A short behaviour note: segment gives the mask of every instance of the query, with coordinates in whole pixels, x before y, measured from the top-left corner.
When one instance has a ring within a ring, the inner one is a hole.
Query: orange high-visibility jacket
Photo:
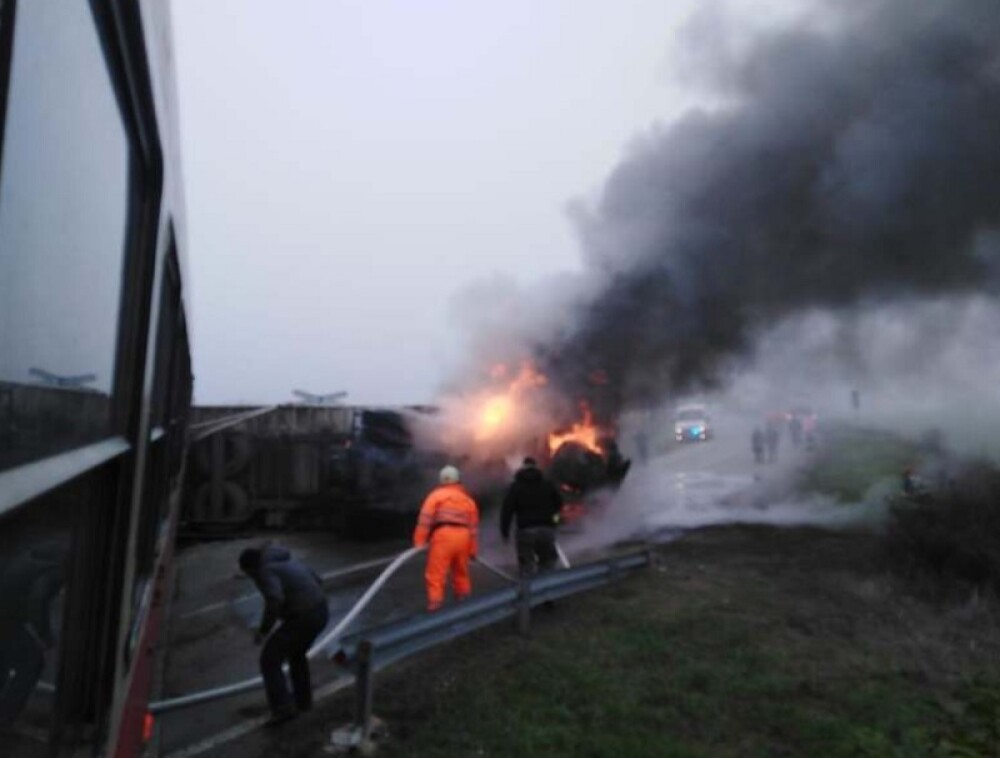
[[[462,486],[456,483],[438,486],[427,497],[422,505],[413,539],[415,547],[426,545],[437,527],[449,525],[468,527],[470,534],[470,555],[475,556],[478,551],[477,531],[479,520],[478,508],[475,502]]]

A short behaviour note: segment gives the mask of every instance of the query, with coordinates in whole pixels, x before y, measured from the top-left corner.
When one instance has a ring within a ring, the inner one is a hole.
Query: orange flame
[[[590,410],[584,405],[583,410],[583,421],[573,424],[568,432],[550,434],[548,440],[549,454],[554,455],[559,448],[566,442],[575,442],[598,454],[603,454],[603,450],[599,444],[599,439],[601,431],[597,426],[593,424]]]
[[[518,397],[529,390],[545,385],[548,379],[535,369],[531,362],[524,362],[519,372],[503,391],[486,397],[479,412],[475,432],[476,439],[481,441],[493,438],[509,426],[516,413]],[[507,377],[507,366],[502,364],[491,367],[490,374],[495,380]]]
[[[512,412],[512,403],[509,397],[501,395],[491,397],[486,401],[480,414],[479,424],[476,433],[476,439],[481,440],[492,438],[502,427]]]
[[[532,388],[543,386],[548,382],[547,378],[542,374],[538,372],[530,362],[524,362],[518,375],[509,386],[508,392],[516,394]]]

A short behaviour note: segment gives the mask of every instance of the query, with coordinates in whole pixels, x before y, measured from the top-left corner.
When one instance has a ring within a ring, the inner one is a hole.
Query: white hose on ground
[[[347,576],[377,568],[390,563],[397,556],[388,556],[382,558],[343,567],[320,574],[320,578],[324,583]],[[243,595],[233,599],[210,604],[181,615],[178,618],[183,621],[200,616],[223,610],[231,609],[243,603],[259,600],[260,594],[255,592]]]
[[[512,583],[518,583],[517,579],[501,569],[497,567],[480,557],[477,557],[476,562],[492,573]]]
[[[393,574],[410,558],[424,551],[426,546],[410,548],[398,556],[384,570],[341,621],[310,648],[306,656],[312,660],[327,646],[340,635],[349,624],[354,621]],[[262,685],[262,677],[255,677],[213,689],[204,690],[175,698],[149,703],[150,712],[156,714],[178,709],[250,691]]]
[[[403,552],[385,569],[356,603],[344,618],[332,629],[321,637],[310,649],[307,654],[308,659],[314,658],[344,631],[364,609],[375,595],[402,564],[414,556],[426,550],[426,546],[411,548]]]

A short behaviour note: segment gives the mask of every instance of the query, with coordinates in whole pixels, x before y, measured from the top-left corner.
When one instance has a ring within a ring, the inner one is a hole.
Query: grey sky
[[[0,183],[0,325],[0,380],[19,382],[37,381],[30,370],[39,369],[59,375],[93,375],[92,389],[110,393],[112,386],[123,239],[127,211],[128,145],[102,56],[100,41],[91,24],[87,7],[81,4],[26,3],[19,7],[5,133],[4,168]],[[100,194],[84,190],[94,185],[103,188]],[[62,118],[51,118],[56,103]]]
[[[597,190],[634,135],[681,109],[684,94],[673,71],[675,31],[699,2],[539,0],[299,1],[278,4],[255,0],[173,0],[187,204],[197,402],[286,401],[293,386],[321,393],[346,388],[355,403],[427,402],[459,356],[451,299],[471,283],[501,274],[527,283],[551,272],[577,268],[577,243],[565,213],[566,202]],[[782,4],[754,5],[752,22],[766,22]]]

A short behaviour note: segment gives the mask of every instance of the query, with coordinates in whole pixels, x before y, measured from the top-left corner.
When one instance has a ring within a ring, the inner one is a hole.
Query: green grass
[[[762,550],[768,539],[728,530],[731,550],[748,549],[753,560],[733,559],[723,550],[665,550],[668,568],[649,572],[618,587],[562,602],[551,614],[535,614],[532,636],[523,639],[504,627],[465,639],[379,681],[375,711],[387,721],[393,736],[380,753],[390,756],[852,756],[936,756],[997,755],[1000,750],[1000,649],[996,624],[942,626],[937,610],[906,602],[897,609],[889,595],[868,599],[860,589],[870,581],[851,558],[854,538],[817,536],[821,551],[801,540],[791,555]],[[976,634],[981,654],[969,656],[964,646]]]
[[[816,492],[832,496],[844,502],[856,503],[863,499],[872,486],[889,479],[894,483],[900,481],[904,468],[915,463],[919,454],[913,444],[891,433],[873,430],[843,426],[835,428],[829,432],[816,458],[815,465],[804,472],[799,489],[808,492]]]

